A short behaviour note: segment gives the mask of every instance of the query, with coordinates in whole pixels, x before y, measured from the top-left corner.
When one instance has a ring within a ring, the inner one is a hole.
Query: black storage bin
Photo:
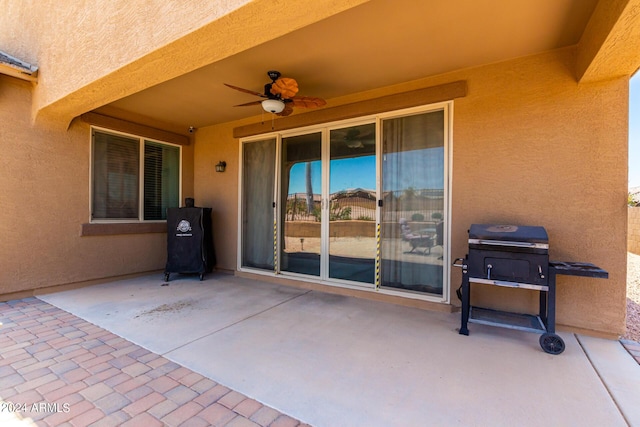
[[[204,279],[204,274],[211,272],[216,262],[213,244],[212,227],[212,208],[183,207],[167,209],[167,260],[164,275],[165,282],[169,280],[170,273],[192,273],[200,275],[200,280]]]

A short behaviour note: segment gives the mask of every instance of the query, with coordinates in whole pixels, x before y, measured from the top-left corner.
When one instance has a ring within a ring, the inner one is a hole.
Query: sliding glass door
[[[374,284],[376,241],[375,243],[376,193],[376,148],[375,123],[361,125],[330,130],[329,169],[328,219],[329,223],[328,243],[329,265],[329,278]]]
[[[276,137],[243,144],[242,173],[241,218],[241,267],[264,269],[273,271],[275,269],[274,232],[275,219],[274,214],[275,177],[276,163]]]
[[[444,110],[429,112],[382,120],[382,192],[383,202],[382,215],[383,231],[381,248],[382,256],[382,287],[406,290],[442,296],[444,286],[445,225],[446,214],[445,191],[445,118]]]
[[[375,267],[376,156],[375,123],[282,137],[280,184],[281,188],[280,233],[280,271],[352,282],[373,284]]]
[[[446,104],[440,108],[410,110],[343,124],[331,124],[243,143],[241,268],[271,270],[278,274],[304,277],[337,285],[364,287],[390,293],[407,292],[445,300],[448,265],[448,108]]]
[[[281,161],[281,180],[280,221],[282,225],[280,229],[281,238],[280,245],[281,262],[280,271],[289,272],[315,276],[320,276],[321,270],[321,226],[323,218],[321,180],[322,176],[321,169],[322,133],[316,132],[307,134],[282,138]]]

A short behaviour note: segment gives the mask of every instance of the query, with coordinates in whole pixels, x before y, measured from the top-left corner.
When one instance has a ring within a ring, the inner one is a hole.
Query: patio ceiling
[[[97,110],[106,114],[143,123],[164,123],[174,128],[187,130],[189,126],[202,127],[262,114],[259,106],[233,108],[234,105],[256,100],[254,96],[229,89],[222,84],[226,83],[261,92],[263,85],[269,81],[266,71],[274,69],[296,79],[300,86],[300,95],[317,96],[330,100],[344,96],[452,71],[534,54],[577,44],[597,4],[597,0],[520,0],[516,2],[495,0],[465,0],[432,2],[409,0],[372,0],[366,3],[258,46],[116,101]]]

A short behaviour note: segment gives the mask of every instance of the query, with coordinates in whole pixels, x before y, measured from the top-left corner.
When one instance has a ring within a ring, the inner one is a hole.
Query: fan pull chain
[[[274,130],[274,126],[275,114],[271,113],[272,123],[271,130]],[[264,109],[261,113],[261,125],[264,125]]]

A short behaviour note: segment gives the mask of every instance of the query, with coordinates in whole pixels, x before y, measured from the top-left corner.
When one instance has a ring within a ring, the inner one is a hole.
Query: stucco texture
[[[23,60],[40,66],[40,83],[34,93],[33,116],[39,120],[52,119],[65,125],[76,116],[108,103],[247,49],[359,4],[368,0],[296,0],[296,7],[283,7],[282,3],[271,0],[230,0],[210,2],[195,0],[182,0],[179,5],[161,0],[134,2],[117,0],[101,3],[99,7],[88,6],[79,1],[33,0],[1,0],[0,9],[9,19],[1,19],[0,39],[3,43],[2,49]]]
[[[166,260],[166,233],[80,237],[81,224],[89,222],[90,214],[89,198],[90,126],[76,119],[67,131],[32,123],[30,114],[32,89],[31,84],[10,77],[0,76],[0,145],[2,152],[0,156],[0,233],[2,240],[0,247],[0,293],[5,299],[12,294],[36,289],[162,269]],[[186,148],[183,152],[183,176],[192,177],[192,149]],[[192,188],[192,182],[188,182],[188,188]]]
[[[577,84],[572,74],[575,49],[567,48],[562,50],[420,80],[393,87],[391,94],[459,80],[467,80],[469,95],[454,102],[453,117],[452,233],[451,258],[464,256],[467,250],[467,231],[471,223],[507,223],[545,226],[550,238],[550,257],[554,260],[591,262],[607,270],[610,276],[607,280],[558,276],[557,323],[577,329],[595,331],[613,335],[623,333],[625,313],[626,241],[627,119],[628,87],[625,78],[594,84]],[[195,153],[195,198],[213,207],[217,220],[215,229],[220,268],[236,269],[237,253],[238,202],[237,197],[239,143],[231,137],[233,127],[247,124],[248,120],[201,129],[196,136]],[[526,312],[536,312],[538,301],[537,293],[478,286],[473,289],[474,301],[480,305]],[[213,165],[219,160],[227,160],[227,172],[220,174],[213,173]],[[452,296],[461,279],[459,269],[452,269]],[[390,88],[366,93],[366,98],[389,95]],[[366,99],[356,95],[343,99],[344,103]]]
[[[211,207],[213,216],[214,244],[216,255],[217,268],[232,271],[236,269],[237,249],[238,203],[239,148],[237,140],[231,138],[232,130],[232,125],[220,125],[199,129],[196,135],[194,150],[194,192],[197,205]],[[225,161],[227,165],[225,172],[220,173],[215,171],[215,165],[220,161]]]
[[[609,271],[609,280],[558,276],[557,323],[601,331],[623,331],[626,272],[626,217],[628,84],[625,78],[594,84],[576,84],[572,75],[573,49],[565,50],[472,70],[469,75],[469,97],[456,102],[454,124],[453,211],[453,254],[465,253],[467,226],[472,223],[511,223],[541,225],[547,229],[550,241],[550,258],[554,260],[591,262]],[[511,300],[513,292],[502,292]],[[530,306],[537,300],[532,294]]]

